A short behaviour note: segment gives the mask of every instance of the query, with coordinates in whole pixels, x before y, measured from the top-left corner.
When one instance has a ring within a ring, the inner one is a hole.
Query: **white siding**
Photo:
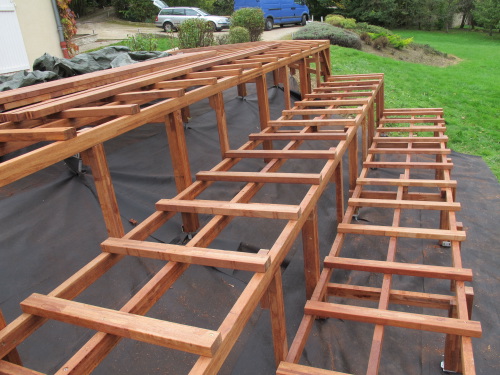
[[[28,58],[16,13],[15,7],[12,0],[0,0],[0,74],[13,72],[30,68],[30,66]]]

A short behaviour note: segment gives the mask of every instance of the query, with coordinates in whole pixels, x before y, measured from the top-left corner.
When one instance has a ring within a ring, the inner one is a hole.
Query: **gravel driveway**
[[[149,27],[129,25],[124,25],[114,22],[115,19],[109,11],[102,11],[95,16],[83,18],[77,22],[78,35],[92,35],[98,40],[80,45],[80,53],[93,49],[111,44],[127,38],[129,35],[133,35],[139,33],[154,33],[160,36],[166,34],[163,30],[154,26]],[[295,32],[300,29],[300,26],[287,26],[283,27],[276,27],[270,31],[265,31],[262,36],[262,40],[267,41],[278,40],[287,35]],[[224,31],[215,33],[216,36],[229,32],[225,29]]]

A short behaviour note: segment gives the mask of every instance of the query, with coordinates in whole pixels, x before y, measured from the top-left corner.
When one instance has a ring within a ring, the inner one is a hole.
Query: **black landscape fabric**
[[[92,177],[88,174],[76,175],[62,162],[0,189],[0,307],[9,323],[21,314],[19,303],[33,293],[47,294],[100,253],[100,244],[107,236]],[[463,206],[457,216],[467,229],[467,240],[462,247],[463,266],[474,270],[474,319],[482,322],[483,338],[473,340],[477,373],[483,375],[500,374],[500,342],[499,233],[498,235],[500,185],[479,157],[453,153],[454,170],[451,176],[458,181],[457,199]],[[131,221],[141,222],[153,212],[158,199],[175,197],[176,192],[164,124],[147,124],[106,143],[105,148],[126,232],[134,227]],[[192,265],[149,312],[147,316],[216,330],[252,276],[248,273]],[[373,331],[372,325],[332,319],[315,323],[301,363],[360,375],[366,365]],[[440,363],[443,354],[444,336],[405,329],[386,328],[381,374],[441,374]],[[95,374],[186,374],[196,360],[196,356],[124,339],[96,369]],[[51,320],[18,347],[25,366],[49,374],[58,370],[95,332]],[[119,310],[165,263],[127,256],[75,300]],[[272,374],[275,370],[270,325],[268,312],[258,307],[220,372],[224,374]],[[206,100],[191,107],[192,118],[187,125],[186,134],[192,173],[210,169],[221,160],[215,116]],[[235,219],[209,247],[253,252],[272,246],[285,223],[261,219]],[[301,241],[300,235],[282,266],[289,344],[293,338],[303,313],[305,298]],[[231,147],[235,149],[246,141],[248,133],[259,132],[258,101],[253,93],[243,100],[232,89],[224,93]],[[336,233],[334,187],[330,186],[325,192],[318,206],[321,259],[327,255]],[[423,240],[417,247],[413,242],[398,260],[433,262],[442,259],[449,264],[450,250]],[[304,190],[288,185],[273,185],[258,193],[255,202],[293,203],[302,198]],[[342,254],[377,259],[382,256],[386,245],[374,237],[365,242],[347,241]],[[186,234],[181,231],[181,222],[178,215],[147,240],[169,243],[184,243]],[[216,183],[200,199],[230,199],[244,184]],[[277,118],[283,108],[282,90],[274,87],[269,90],[272,119]],[[425,291],[433,285],[416,278],[409,278],[408,290]],[[239,164],[237,170],[257,170],[264,165],[262,160],[255,159]],[[300,161],[292,170],[308,172],[316,169],[315,161]],[[369,210],[361,212],[359,219],[369,222],[376,213]],[[200,216],[204,224],[209,217]],[[368,274],[368,279],[381,277]]]

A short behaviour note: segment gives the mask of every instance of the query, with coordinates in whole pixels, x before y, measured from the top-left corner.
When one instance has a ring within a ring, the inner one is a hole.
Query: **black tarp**
[[[21,313],[19,303],[32,293],[48,293],[99,253],[99,245],[107,236],[91,176],[73,174],[62,162],[0,189],[0,307],[9,323]],[[500,185],[482,160],[477,157],[453,153],[454,168],[452,177],[459,181],[457,200],[463,204],[457,218],[466,226],[468,238],[461,249],[465,267],[473,268],[475,294],[473,319],[481,321],[484,333],[481,339],[473,340],[478,375],[500,374],[499,345],[499,273],[500,263],[498,237]],[[154,211],[154,205],[159,199],[174,197],[176,193],[164,124],[148,124],[108,142],[105,147],[123,221],[127,231],[133,227],[129,220],[142,221]],[[148,316],[216,330],[252,275],[244,272],[192,266],[151,310]],[[330,319],[317,321],[301,362],[331,369],[334,357],[336,370],[361,374],[374,326]],[[443,349],[443,336],[388,327],[386,334],[381,374],[441,374],[439,365]],[[96,370],[95,374],[181,374],[189,372],[196,356],[124,339]],[[26,367],[46,373],[54,373],[94,332],[58,322],[49,322],[18,347]],[[75,300],[118,309],[163,266],[164,262],[127,257]],[[257,308],[244,332],[221,370],[221,374],[270,374],[275,371],[268,311]],[[191,107],[192,118],[187,126],[186,134],[192,173],[210,169],[221,160],[214,113],[205,100]],[[210,247],[249,251],[271,247],[285,223],[261,219],[235,219]],[[293,338],[303,313],[305,297],[300,235],[282,267],[289,343]],[[242,101],[232,89],[224,93],[231,147],[235,149],[246,141],[249,133],[259,131],[258,103],[254,93]],[[328,253],[336,233],[334,187],[329,185],[318,206],[321,259]],[[279,203],[297,203],[307,188],[289,185],[268,184],[253,201]],[[449,250],[423,241],[419,246],[411,246],[398,260],[450,261]],[[374,238],[365,243],[347,242],[344,255],[378,259],[383,256],[387,244]],[[180,243],[185,239],[177,216],[154,234],[154,240],[170,243]],[[200,199],[230,199],[243,184],[215,183]],[[323,162],[301,161],[285,164],[284,171],[318,172]],[[283,108],[283,95],[279,88],[270,88],[271,118],[277,118]],[[236,170],[256,170],[265,164],[256,158],[239,164]],[[437,285],[424,284],[418,278],[410,278],[409,290],[426,290]],[[361,211],[360,220],[374,220],[374,211]],[[379,276],[367,274],[368,281],[376,282]],[[436,288],[450,287],[439,283]]]

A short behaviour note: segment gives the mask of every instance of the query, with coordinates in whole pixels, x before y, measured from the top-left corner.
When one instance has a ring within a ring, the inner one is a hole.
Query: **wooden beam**
[[[242,73],[242,69],[228,69],[224,70],[211,70],[188,73],[185,77],[188,79],[197,78],[203,78],[212,77],[217,78],[231,76],[237,76],[241,74]]]
[[[233,150],[226,152],[225,157],[230,158],[262,158],[285,159],[333,159],[337,156],[335,150]]]
[[[464,231],[458,231],[422,228],[395,227],[387,226],[365,225],[340,223],[338,227],[338,233],[347,233],[371,235],[394,237],[419,238],[424,239],[449,240],[450,241],[463,241],[466,239],[466,235]]]
[[[104,252],[171,261],[214,267],[226,268],[254,272],[265,272],[268,268],[270,264],[270,259],[268,255],[264,255],[249,253],[213,249],[160,243],[113,238],[109,238],[100,245]]]
[[[217,78],[213,77],[207,78],[185,79],[178,79],[158,82],[153,85],[157,89],[182,89],[197,86],[213,85],[217,83]]]
[[[457,180],[430,180],[408,179],[395,179],[373,178],[358,178],[357,183],[360,185],[371,185],[394,186],[433,187],[438,187],[442,188],[449,187],[457,187]]]
[[[378,145],[378,147],[373,147],[368,149],[368,153],[373,154],[420,154],[443,155],[447,155],[451,153],[451,149],[441,148],[411,148],[413,149],[405,148],[383,148]]]
[[[244,172],[214,171],[201,171],[196,174],[197,179],[201,181],[221,181],[244,182],[269,183],[303,184],[308,184],[317,185],[321,183],[322,178],[320,174],[304,173],[282,173]]]
[[[348,375],[350,374],[333,371],[316,368],[287,362],[281,362],[277,370],[276,375]]]
[[[446,127],[441,125],[429,126],[422,126],[400,127],[384,127],[381,125],[376,129],[379,133],[392,132],[442,132],[444,133],[447,129]]]
[[[336,108],[332,109],[328,108],[322,109],[299,109],[283,110],[282,112],[283,116],[293,116],[314,115],[318,116],[325,115],[352,114],[358,114],[363,113],[363,109],[358,107],[353,108]]]
[[[204,329],[123,312],[53,297],[46,296],[34,293],[20,304],[23,312],[76,325],[103,332],[148,343],[199,355],[210,357],[214,355],[221,343],[221,336],[219,332]]]
[[[0,374],[3,375],[45,375],[40,372],[32,370],[10,362],[2,360],[0,360]]]
[[[0,356],[0,363],[3,363],[2,359],[4,359],[6,363],[12,363],[13,365],[17,365],[22,366],[22,362],[19,354],[17,349],[14,348],[2,358],[2,356]],[[0,331],[7,326],[5,319],[1,310],[0,311]],[[1,365],[0,367],[0,374],[1,372]]]
[[[139,113],[140,109],[139,105],[135,104],[125,104],[123,105],[115,105],[92,107],[83,107],[68,109],[60,112],[59,115],[60,118],[69,118],[92,117],[99,117],[120,116],[131,115]]]
[[[325,266],[330,268],[351,270],[377,273],[392,274],[442,279],[468,281],[472,281],[472,270],[453,267],[444,267],[440,266],[382,261],[362,259],[346,258],[326,256],[324,262]]]
[[[451,170],[453,167],[453,163],[449,163],[447,162],[443,163],[429,162],[364,162],[363,166],[367,168],[399,168],[404,169],[408,168],[413,169],[428,169],[447,170]]]
[[[305,313],[321,317],[335,318],[375,324],[385,325],[433,332],[454,334],[473,337],[481,337],[482,332],[480,323],[475,321],[447,318],[439,316],[434,316],[394,311],[376,309],[357,306],[349,306],[316,301],[306,301]]]
[[[50,141],[64,141],[73,138],[77,136],[76,129],[72,127],[67,127],[63,128],[45,128],[37,129],[39,128],[31,129],[0,129],[0,142],[33,141],[33,142]]]
[[[249,140],[267,140],[265,139],[274,140],[347,140],[347,134],[342,132],[343,133],[335,133],[331,132],[329,133],[325,132],[305,133],[297,133],[288,132],[284,133],[254,133],[249,135]]]
[[[301,206],[260,203],[237,203],[206,200],[186,200],[162,199],[156,203],[157,210],[164,211],[186,212],[203,214],[236,216],[249,217],[278,219],[289,220],[297,220],[301,214]]]
[[[347,205],[358,207],[370,207],[393,208],[408,209],[431,210],[438,210],[459,211],[461,207],[460,203],[454,202],[431,202],[421,201],[401,200],[379,199],[355,198],[350,198]]]
[[[275,120],[269,121],[269,125],[273,127],[296,126],[356,126],[356,119],[319,119],[305,120],[301,120]]]
[[[177,89],[163,90],[159,89],[157,90],[153,90],[133,92],[123,93],[114,96],[112,100],[119,101],[131,101],[135,100],[146,101],[150,101],[160,99],[171,98],[175,98],[183,96],[186,92],[182,89]]]

